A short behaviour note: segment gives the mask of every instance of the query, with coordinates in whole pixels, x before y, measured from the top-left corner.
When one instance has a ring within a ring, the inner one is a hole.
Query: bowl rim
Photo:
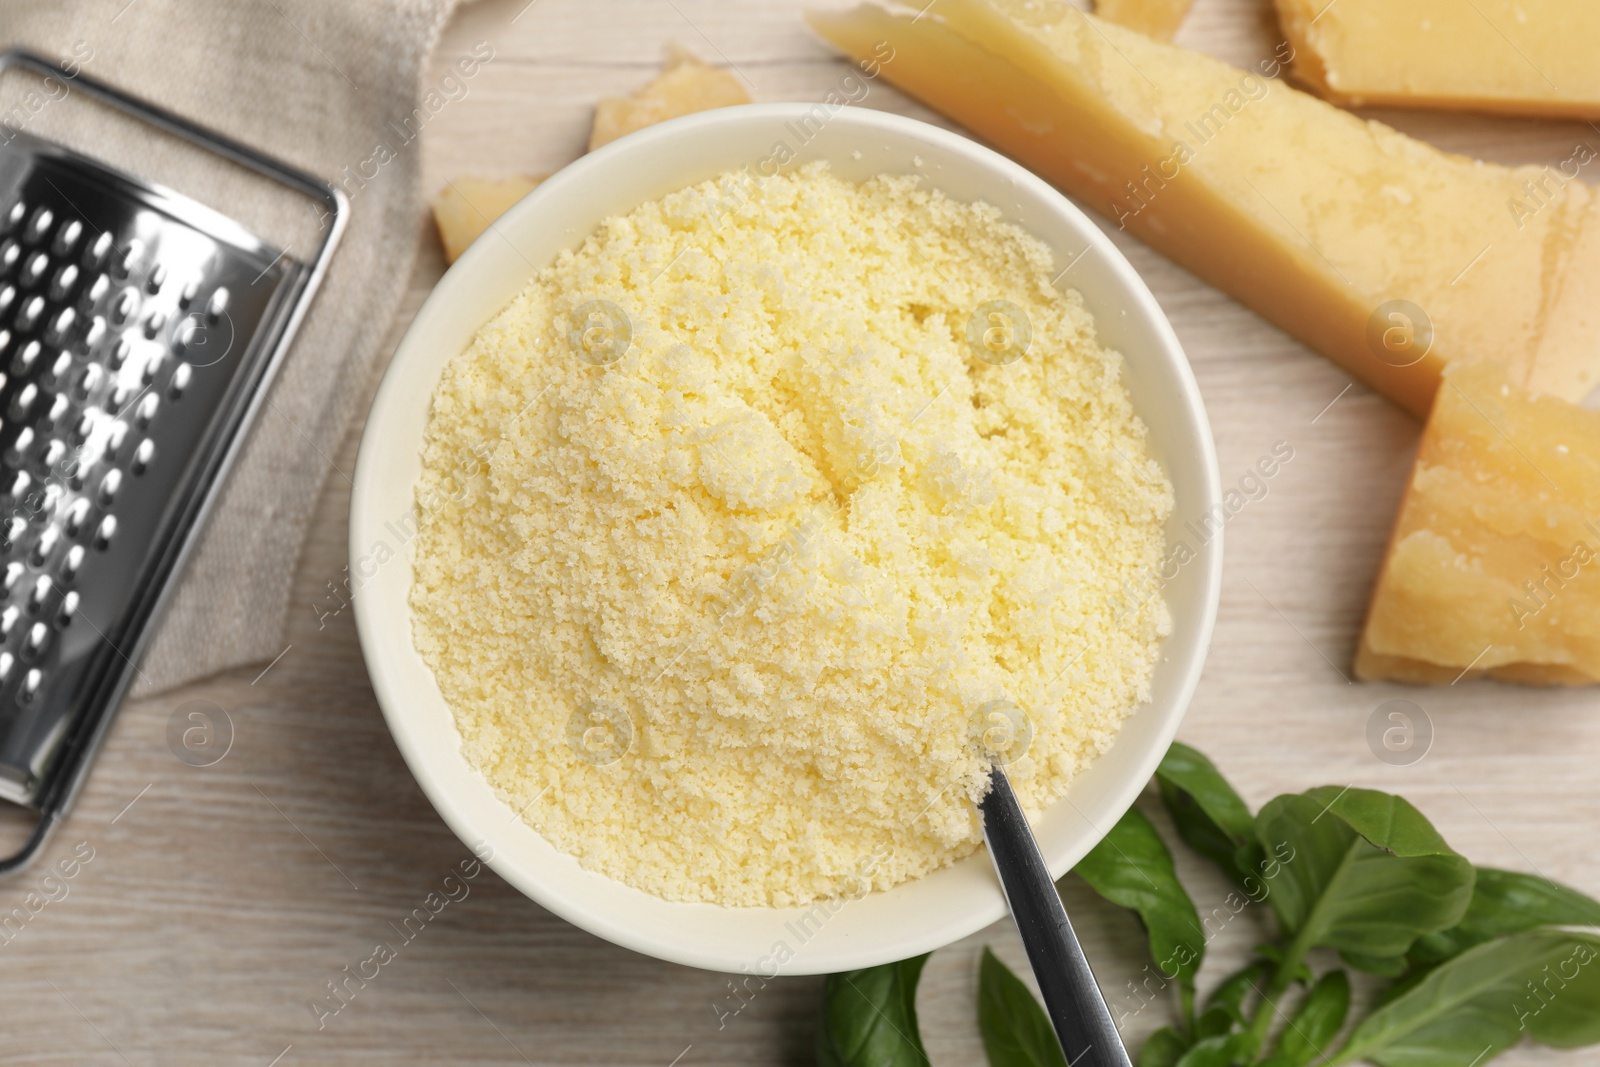
[[[549,177],[492,223],[437,281],[396,346],[372,400],[358,450],[349,509],[348,558],[359,560],[379,521],[374,455],[383,425],[412,365],[428,355],[418,350],[423,326],[453,301],[472,299],[470,280],[489,262],[487,246],[502,225],[515,229],[535,220],[548,202],[595,175],[697,130],[752,118],[798,119],[816,105],[801,102],[740,105],[687,115],[637,131],[582,156]],[[360,588],[353,585],[351,596],[363,658],[384,719],[411,774],[446,825],[492,869],[532,901],[578,927],[618,945],[661,959],[710,970],[737,972],[751,957],[707,949],[618,918],[555,891],[505,855],[483,847],[495,837],[471,817],[438,776],[415,724],[409,696],[378,665],[387,640],[384,621],[365,608]],[[992,173],[998,187],[1027,187],[1085,239],[1099,269],[1108,271],[1160,340],[1162,363],[1195,430],[1188,444],[1199,451],[1202,483],[1196,493],[1208,508],[1221,505],[1221,483],[1211,426],[1193,371],[1173,328],[1142,278],[1095,221],[1060,191],[1018,163],[956,132],[893,113],[853,105],[834,112],[829,123],[850,123],[911,139],[970,159]],[[1197,635],[1172,687],[1173,698],[1156,732],[1160,744],[1152,744],[1135,760],[1137,770],[1112,790],[1114,811],[1125,811],[1145,788],[1190,706],[1210,648],[1220,597],[1224,532],[1219,528],[1198,553],[1203,604]],[[829,955],[782,969],[788,975],[835,972],[912,956],[944,946],[1005,916],[1006,904],[996,880],[992,899],[953,928],[947,924],[898,942],[892,957],[871,946],[847,945]],[[716,909],[719,905],[667,901],[683,907]],[[484,308],[479,328],[500,311]],[[588,235],[582,233],[564,245],[571,248]],[[1170,634],[1163,642],[1163,656],[1174,638]],[[882,891],[890,894],[918,879]],[[1051,805],[1068,802],[1070,792]]]

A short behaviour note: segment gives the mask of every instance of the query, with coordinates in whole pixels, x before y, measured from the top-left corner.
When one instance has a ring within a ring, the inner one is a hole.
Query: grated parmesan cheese
[[[1159,567],[1172,494],[1120,381],[1121,357],[1100,347],[1078,294],[1052,289],[1050,251],[983,204],[961,205],[905,176],[848,184],[819,164],[767,179],[734,173],[607,220],[578,250],[561,254],[448,365],[434,396],[423,452],[411,600],[415,641],[458,719],[465,755],[524,820],[587,867],[667,899],[782,906],[890,887],[967,856],[980,842],[972,806],[985,787],[992,730],[1020,798],[1035,816],[1103,749],[1146,690],[1169,618],[1159,595],[1130,596]]]

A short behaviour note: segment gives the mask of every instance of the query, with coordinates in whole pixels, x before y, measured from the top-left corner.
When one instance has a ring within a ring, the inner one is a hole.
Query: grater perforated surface
[[[108,673],[134,669],[123,652],[149,608],[218,441],[265,351],[257,336],[292,296],[305,267],[257,240],[230,220],[184,198],[145,185],[53,144],[20,134],[0,149],[0,582],[0,798],[30,804]]]
[[[80,791],[129,685],[160,609],[326,270],[348,220],[348,200],[336,187],[240,142],[26,50],[0,51],[0,72],[72,81],[80,98],[154,133],[183,143],[309,204],[319,224],[306,262],[270,246],[221,212],[69,148],[7,125],[0,133],[0,798],[38,811],[27,840],[0,858],[0,876],[17,872],[38,855]]]

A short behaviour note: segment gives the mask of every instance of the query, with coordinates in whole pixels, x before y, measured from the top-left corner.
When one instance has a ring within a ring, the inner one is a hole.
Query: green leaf
[[[1203,1011],[1195,1022],[1194,1031],[1196,1039],[1202,1039],[1219,1036],[1226,1036],[1235,1030],[1240,1021],[1231,1013],[1219,1007]]]
[[[979,1026],[990,1067],[1066,1067],[1067,1062],[1050,1020],[1027,986],[1010,971],[989,948],[985,947],[979,968],[978,1005]]]
[[[1285,934],[1302,954],[1307,947],[1321,946],[1366,957],[1402,957],[1418,937],[1459,923],[1470,901],[1475,871],[1466,859],[1450,849],[1422,814],[1402,798],[1371,790],[1322,786],[1301,795],[1280,796],[1267,804],[1257,818],[1257,834],[1265,849],[1284,860],[1271,878],[1268,899]]]
[[[1292,1017],[1289,1024],[1280,1037],[1277,1049],[1267,1062],[1275,1067],[1305,1067],[1314,1062],[1321,1062],[1332,1051],[1332,1043],[1343,1027],[1350,1005],[1350,984],[1347,974],[1341,970],[1332,970],[1322,976],[1313,986]]]
[[[1190,989],[1200,964],[1206,941],[1194,903],[1178,879],[1171,854],[1148,818],[1135,808],[1130,808],[1101,842],[1080,861],[1075,870],[1101,897],[1137,913],[1148,934],[1150,951],[1162,976]]]
[[[1283,946],[1275,943],[1262,943],[1253,949],[1254,954],[1264,960],[1276,965],[1281,965],[1285,958],[1285,951]],[[1314,976],[1308,965],[1302,962],[1290,978],[1292,982],[1312,983]]]
[[[1266,963],[1259,960],[1251,963],[1223,980],[1205,1001],[1205,1011],[1224,1010],[1242,1022],[1244,1003],[1252,991],[1259,991],[1259,987],[1266,979],[1270,969]]]
[[[1387,985],[1380,988],[1370,1007],[1375,1008],[1396,999],[1413,988],[1425,978],[1428,972],[1428,968],[1411,968],[1403,975]]]
[[[1171,1027],[1162,1027],[1150,1035],[1140,1053],[1137,1062],[1137,1067],[1174,1067],[1190,1046],[1190,1042],[1176,1030]]]
[[[1177,1063],[1176,1067],[1232,1067],[1239,1056],[1239,1045],[1240,1035],[1206,1037],[1199,1041],[1186,1052]]]
[[[1266,962],[1257,960],[1224,979],[1206,1000],[1204,1008],[1195,1025],[1196,1038],[1227,1035],[1235,1028],[1247,1025],[1244,1004],[1251,994],[1258,992],[1261,984],[1266,981],[1271,968]]]
[[[1339,957],[1347,965],[1353,969],[1366,973],[1383,977],[1397,978],[1405,974],[1408,968],[1408,959],[1403,956],[1394,957],[1372,956],[1351,952],[1342,952]]]
[[[1472,899],[1462,920],[1450,929],[1423,937],[1412,950],[1411,961],[1415,966],[1429,966],[1453,957],[1474,946],[1496,938],[1545,926],[1581,926],[1600,927],[1600,902],[1578,891],[1539,876],[1487,868],[1478,868]]]
[[[925,1067],[929,1061],[920,1036],[915,1006],[916,987],[928,956],[924,955],[906,961],[829,975],[824,986],[823,1008],[816,1042],[817,1067]]]
[[[1456,936],[1454,928],[1421,936],[1408,952],[1407,959],[1410,966],[1409,973],[1415,974],[1428,969],[1459,954],[1470,946],[1465,940]]]
[[[1259,846],[1254,831],[1254,820],[1247,805],[1207,757],[1189,746],[1174,741],[1155,773],[1162,799],[1183,842],[1213,861],[1234,881],[1249,892],[1253,883],[1259,892]]]
[[[1451,1067],[1484,1062],[1518,1042],[1525,1034],[1544,1044],[1566,1049],[1600,1042],[1600,935],[1536,929],[1481,944],[1438,966],[1407,991],[1376,1010],[1356,1028],[1346,1046],[1330,1061],[1338,1065],[1366,1058],[1385,1067]]]

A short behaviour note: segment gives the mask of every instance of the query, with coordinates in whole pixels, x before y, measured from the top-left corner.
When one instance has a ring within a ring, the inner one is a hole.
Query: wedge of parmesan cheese
[[[1600,376],[1600,211],[1590,187],[1537,167],[1507,168],[1447,154],[1286,86],[1277,77],[1288,50],[1247,72],[1110,24],[1059,0],[943,0],[926,12],[870,5],[809,16],[820,34],[857,59],[887,41],[896,58],[882,67],[884,77],[985,138],[1421,417],[1429,410],[1444,365],[1457,359],[1498,362],[1513,385],[1570,399],[1585,397]]]
[[[544,176],[514,176],[506,178],[486,178],[460,177],[449,182],[436,196],[432,206],[433,216],[443,245],[446,261],[452,263],[501,215],[542,181]]]
[[[1466,110],[1587,119],[1600,118],[1600,5],[1591,0],[1366,0],[1275,0],[1281,25],[1297,54],[1293,73],[1323,97],[1345,104]]]
[[[669,119],[716,108],[750,103],[751,99],[736,75],[729,71],[707,65],[685,50],[674,46],[669,49],[662,72],[649,84],[627,97],[602,99],[597,103],[588,149],[592,150],[632,132]]]
[[[1590,684],[1600,681],[1600,412],[1512,388],[1494,365],[1476,364],[1449,367],[1431,415],[1372,602],[1355,664],[1358,677],[1444,684],[1473,673],[1532,684]]]

